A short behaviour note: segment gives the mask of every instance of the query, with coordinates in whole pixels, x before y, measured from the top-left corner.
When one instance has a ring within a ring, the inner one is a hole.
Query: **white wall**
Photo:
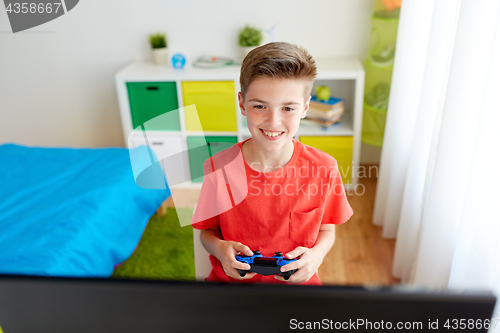
[[[124,146],[113,75],[131,61],[151,59],[147,35],[158,30],[167,31],[171,52],[181,52],[191,59],[204,55],[238,56],[238,50],[236,45],[238,30],[246,24],[267,28],[280,21],[275,39],[303,45],[314,56],[356,56],[363,60],[367,53],[373,0],[252,0],[154,0],[81,0],[75,8],[58,19],[23,32],[12,34],[4,6],[0,10],[0,143],[13,142],[29,145],[89,147]]]

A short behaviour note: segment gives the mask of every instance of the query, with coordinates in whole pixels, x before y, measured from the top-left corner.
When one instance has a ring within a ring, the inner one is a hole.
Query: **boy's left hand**
[[[308,281],[314,274],[317,270],[321,264],[323,260],[323,256],[318,253],[312,248],[301,247],[297,247],[292,251],[287,253],[285,256],[286,259],[291,259],[296,258],[300,256],[298,260],[281,267],[281,272],[289,271],[295,269],[299,270],[290,276],[289,280],[285,280],[282,276],[278,275],[274,275],[276,279],[282,281],[296,284]]]

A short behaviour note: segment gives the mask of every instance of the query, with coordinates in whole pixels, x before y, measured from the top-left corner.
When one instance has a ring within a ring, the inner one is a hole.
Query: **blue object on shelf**
[[[338,103],[343,101],[343,99],[334,97],[330,97],[328,101],[319,100],[318,101],[317,96],[312,96],[311,99],[311,101],[327,104],[332,105],[334,105]]]
[[[186,59],[185,56],[179,53],[178,53],[172,56],[172,63],[173,67],[177,69],[183,69],[186,63]]]

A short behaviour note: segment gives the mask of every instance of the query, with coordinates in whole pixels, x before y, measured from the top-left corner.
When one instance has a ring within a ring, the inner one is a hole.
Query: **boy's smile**
[[[293,144],[292,139],[299,127],[300,119],[305,117],[309,106],[309,98],[305,101],[304,94],[305,85],[304,81],[296,79],[276,79],[268,77],[261,77],[256,79],[250,84],[244,102],[241,92],[238,96],[241,112],[247,119],[248,128],[252,135],[252,139],[248,143],[256,160],[263,162],[271,157],[274,163],[290,157],[293,152]]]
[[[262,131],[265,135],[267,139],[272,140],[276,140],[280,138],[286,132],[282,131],[277,131],[279,132],[272,131],[268,131],[261,128],[260,127],[260,131]]]

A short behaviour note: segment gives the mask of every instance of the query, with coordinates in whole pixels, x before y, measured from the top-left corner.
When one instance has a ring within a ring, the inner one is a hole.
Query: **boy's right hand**
[[[239,275],[238,269],[245,270],[250,270],[250,265],[240,262],[236,260],[236,255],[241,252],[243,254],[249,256],[253,256],[253,251],[249,247],[238,242],[230,241],[223,241],[219,248],[219,259],[222,265],[223,269],[227,276],[236,279],[240,280],[249,279],[257,274],[253,272],[247,272],[244,278]]]

